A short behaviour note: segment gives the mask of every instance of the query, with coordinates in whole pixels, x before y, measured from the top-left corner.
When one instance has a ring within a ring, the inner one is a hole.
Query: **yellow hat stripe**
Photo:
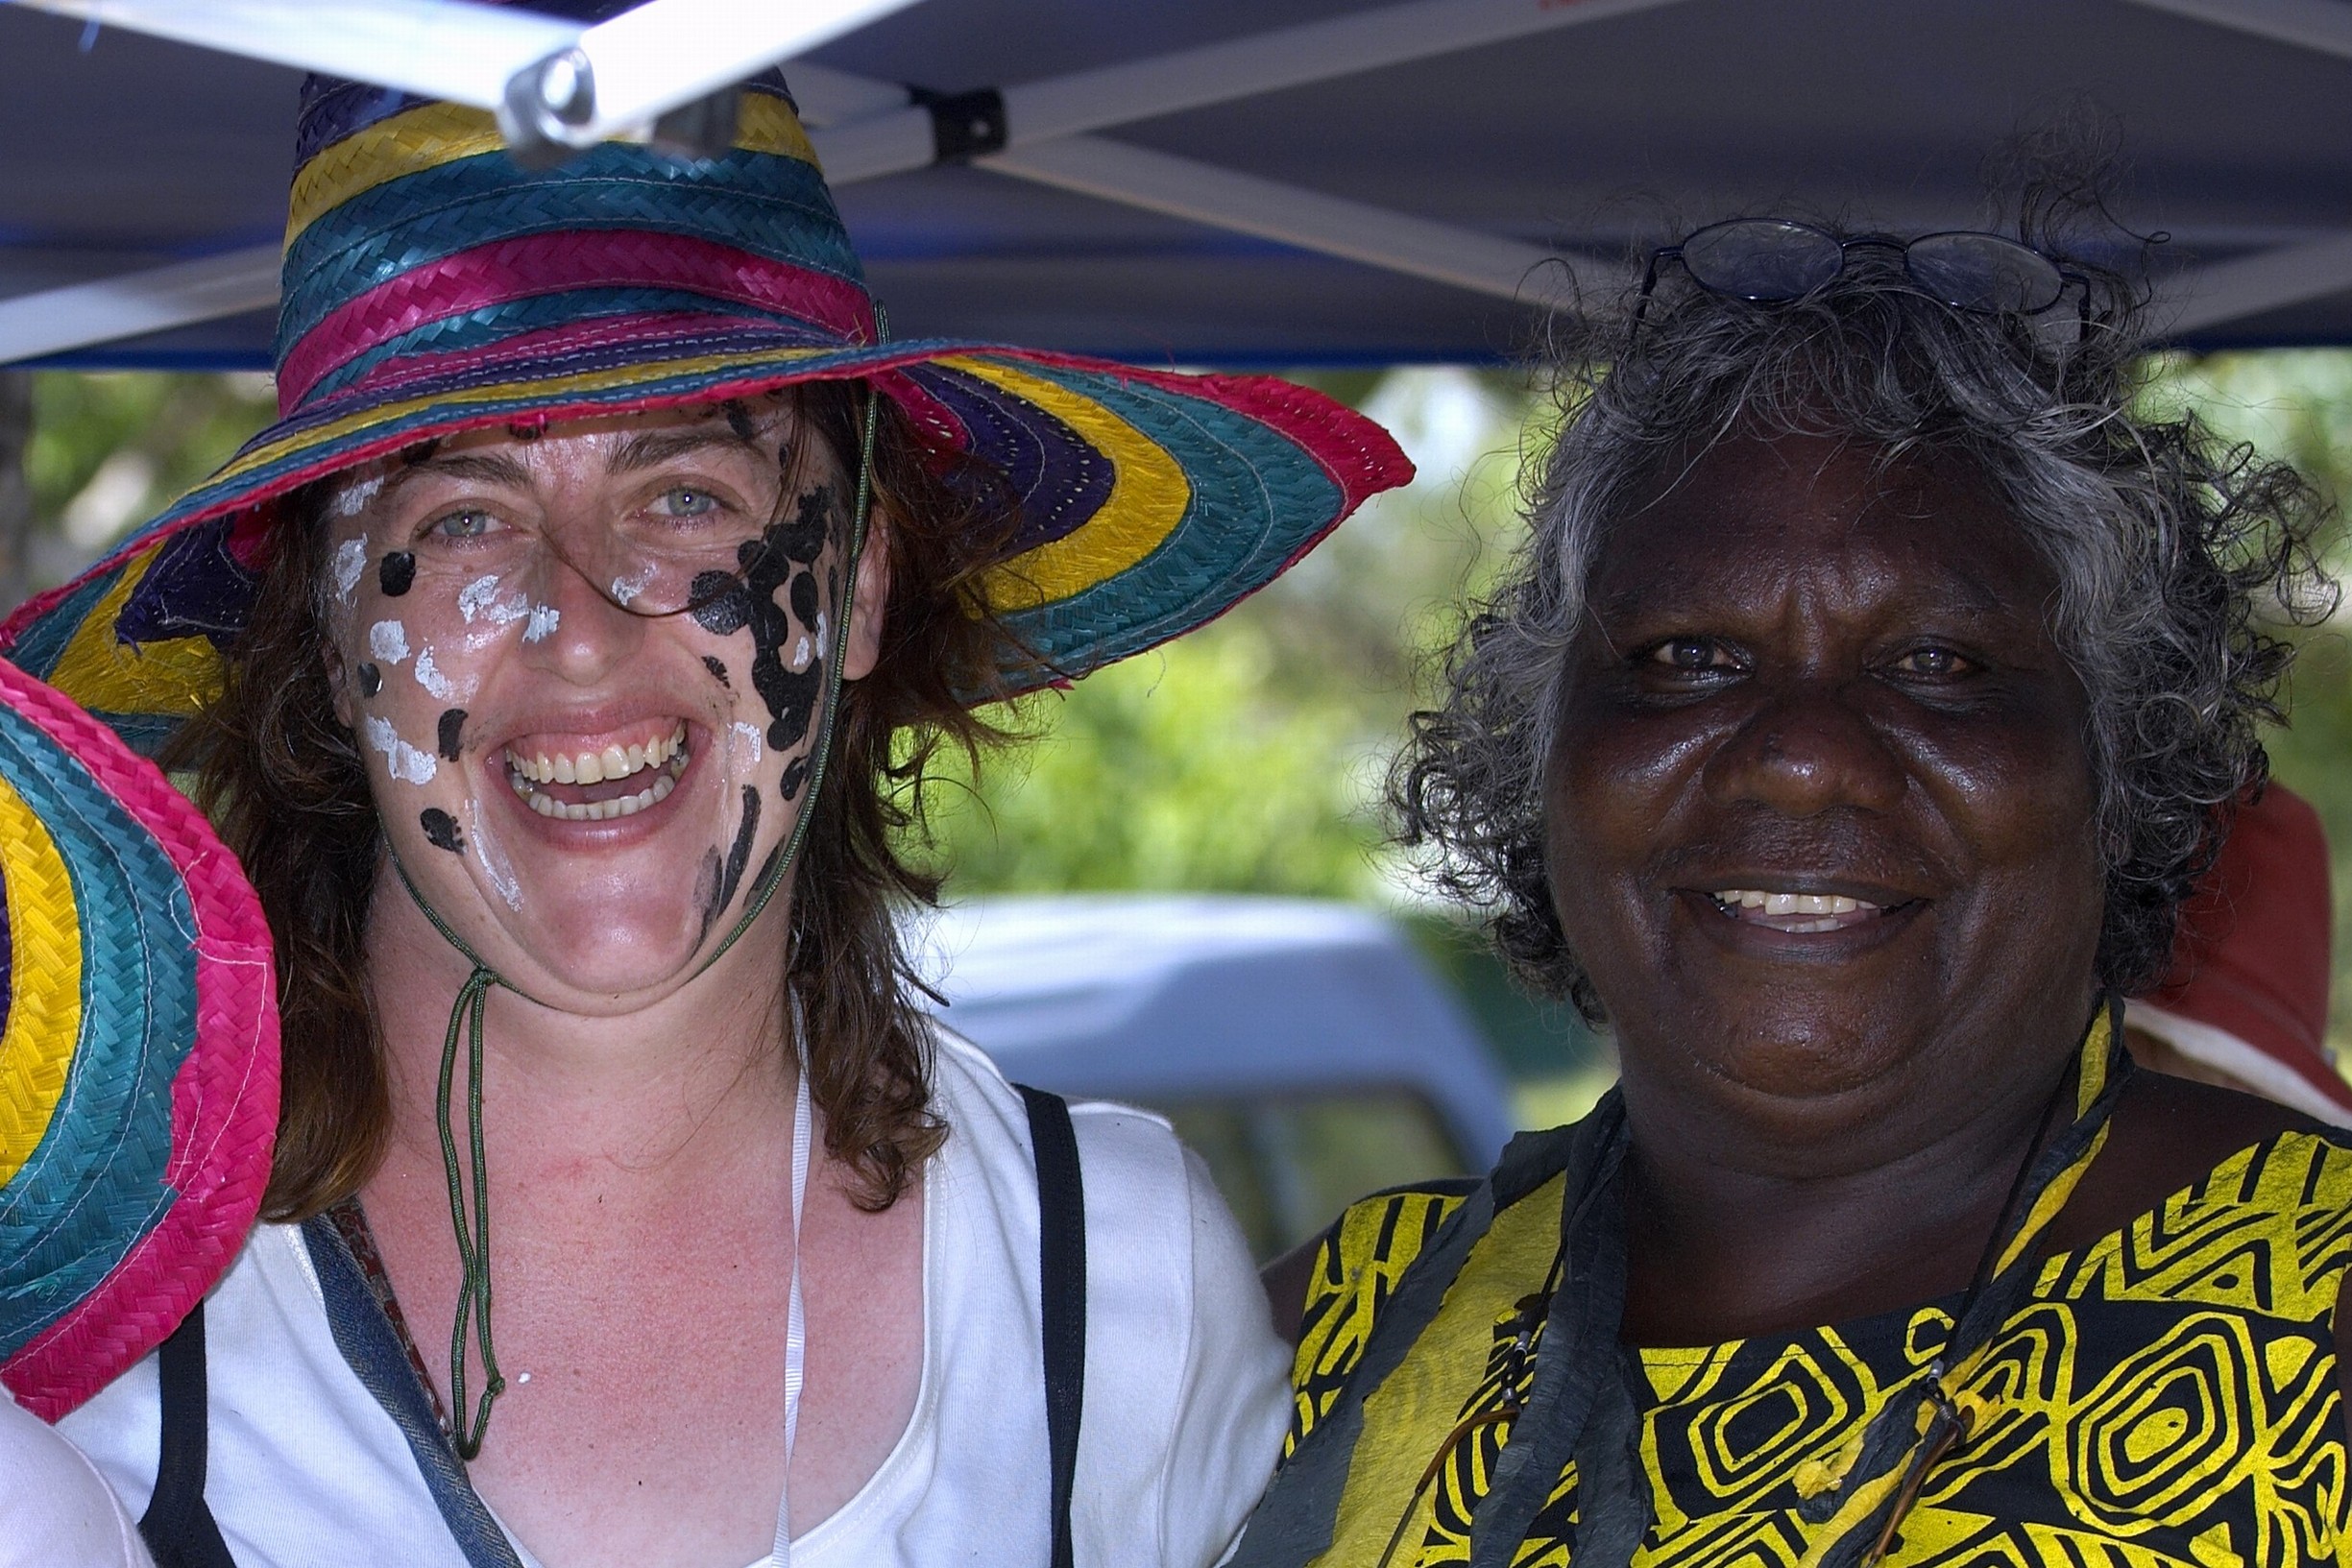
[[[14,1178],[40,1144],[61,1102],[81,1032],[83,946],[71,875],[56,844],[36,813],[12,785],[0,779],[0,868],[4,868],[12,956],[9,1009],[4,1032],[0,1032],[0,1188]]]
[[[1167,449],[1103,406],[1051,380],[997,363],[960,358],[941,360],[942,365],[993,384],[1039,407],[1065,423],[1113,463],[1113,488],[1097,515],[1069,534],[1011,558],[987,573],[987,593],[992,608],[1006,614],[1064,599],[1134,567],[1163,543],[1184,516],[1193,495],[1183,468]]]
[[[437,101],[393,115],[321,151],[298,173],[291,195],[285,247],[289,249],[312,222],[349,201],[379,185],[466,158],[498,151],[504,144],[494,116],[488,111]],[[752,92],[742,95],[736,150],[788,157],[815,166],[816,155],[789,104],[770,94]]]
[[[101,713],[191,714],[218,692],[219,661],[208,639],[194,637],[146,643],[126,642],[115,630],[133,591],[158,556],[151,549],[131,561],[71,637],[44,679],[85,707]]]

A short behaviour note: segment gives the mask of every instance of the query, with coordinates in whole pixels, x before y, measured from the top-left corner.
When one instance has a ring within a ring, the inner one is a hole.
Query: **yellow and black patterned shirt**
[[[1932,1469],[1886,1563],[1899,1568],[2352,1568],[2352,1532],[2333,1322],[2340,1276],[2352,1256],[2352,1148],[2296,1131],[2230,1157],[2195,1185],[2081,1251],[2050,1257],[1967,1390],[1977,1416],[1971,1440]],[[1798,1506],[1830,1487],[1866,1421],[1890,1396],[1922,1377],[1952,1333],[1953,1300],[1854,1322],[1697,1348],[1643,1349],[1641,1450],[1654,1518],[1636,1568],[1782,1568],[1802,1562],[1817,1532]],[[1324,1565],[1374,1568],[1427,1464],[1465,1417],[1498,1408],[1515,1303],[1540,1281],[1557,1246],[1562,1177],[1497,1214],[1405,1361],[1367,1400]],[[1397,1279],[1462,1197],[1407,1191],[1351,1206],[1319,1255],[1296,1366],[1293,1446],[1329,1411]],[[1508,1420],[1474,1428],[1404,1523],[1394,1568],[1467,1562],[1468,1519],[1510,1431]],[[1576,1503],[1571,1465],[1529,1533],[1514,1568],[1565,1566]]]

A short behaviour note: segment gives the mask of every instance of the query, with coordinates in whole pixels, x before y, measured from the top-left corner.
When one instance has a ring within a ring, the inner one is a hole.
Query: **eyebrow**
[[[728,427],[699,425],[691,428],[648,431],[630,436],[616,448],[607,468],[614,474],[629,473],[658,467],[687,453],[714,446],[733,447],[760,456],[758,444]]]
[[[403,466],[387,478],[386,491],[396,492],[411,480],[421,476],[444,477],[520,487],[529,484],[528,470],[515,458],[493,452],[463,452],[437,454]]]

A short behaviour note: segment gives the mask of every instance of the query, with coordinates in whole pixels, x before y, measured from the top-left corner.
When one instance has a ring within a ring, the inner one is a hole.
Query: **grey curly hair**
[[[2166,967],[2179,906],[2226,836],[2231,805],[2268,776],[2259,723],[2282,719],[2276,693],[2294,652],[2278,624],[2314,622],[2333,610],[2338,592],[2314,553],[2328,509],[2295,470],[2219,439],[2194,413],[2145,410],[2144,297],[2116,273],[2077,263],[2061,305],[2040,317],[1973,314],[1928,298],[1908,278],[1897,247],[1857,246],[1834,281],[1795,302],[1753,303],[1708,293],[1668,271],[1643,307],[1591,313],[1561,326],[1549,358],[1560,420],[1549,452],[1529,465],[1525,541],[1491,591],[1472,607],[1444,663],[1441,706],[1416,713],[1388,783],[1394,834],[1439,889],[1481,910],[1499,951],[1523,980],[1601,1021],[1601,1002],[1563,935],[1546,880],[1542,805],[1552,722],[1596,550],[1609,522],[1638,503],[1662,473],[1732,435],[1834,434],[1871,446],[1884,462],[1955,459],[2004,499],[2059,581],[2049,627],[2085,688],[2106,904],[2097,961],[2100,982],[2127,991],[2149,984]]]

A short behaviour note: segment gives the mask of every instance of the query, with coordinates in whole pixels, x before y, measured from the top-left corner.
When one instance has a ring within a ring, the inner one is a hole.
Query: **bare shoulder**
[[[2052,1247],[2073,1249],[2113,1231],[2201,1181],[2231,1157],[2296,1132],[2340,1139],[2343,1135],[2302,1113],[2257,1097],[2148,1071],[2135,1072],[2113,1117],[2107,1143],[2051,1232]]]

